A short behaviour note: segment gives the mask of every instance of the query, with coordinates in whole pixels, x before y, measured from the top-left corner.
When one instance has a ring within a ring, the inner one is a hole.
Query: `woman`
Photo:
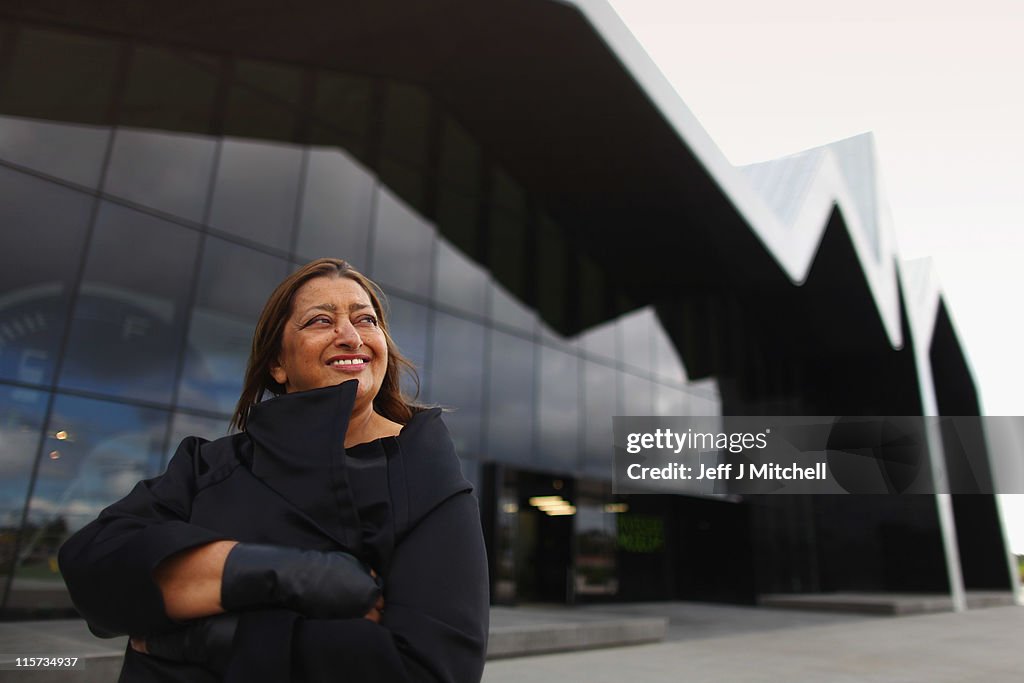
[[[399,371],[411,367],[391,342],[376,286],[341,259],[321,259],[305,265],[281,283],[269,298],[257,325],[243,389],[233,421],[241,432],[212,442],[193,437],[184,440],[163,475],[143,482],[67,541],[60,551],[60,566],[75,605],[98,635],[131,635],[121,681],[478,681],[482,674],[488,619],[486,561],[477,508],[437,409],[421,409],[401,396]],[[277,396],[261,402],[266,390]]]

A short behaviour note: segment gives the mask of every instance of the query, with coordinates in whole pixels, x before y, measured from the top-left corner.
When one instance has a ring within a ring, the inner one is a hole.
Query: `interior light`
[[[530,505],[538,506],[549,503],[555,502],[559,502],[563,500],[561,496],[554,495],[552,496],[539,496],[531,497],[529,500]]]
[[[49,453],[50,460],[56,460],[60,458],[61,454],[58,450],[54,450]]]
[[[68,437],[68,433],[64,430],[60,430],[55,433],[55,438],[62,441],[67,439]]]

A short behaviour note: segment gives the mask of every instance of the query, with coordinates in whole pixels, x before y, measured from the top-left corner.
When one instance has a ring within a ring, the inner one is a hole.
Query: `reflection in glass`
[[[188,294],[200,236],[194,231],[115,204],[104,203],[100,209],[72,322],[71,332],[60,379],[61,386],[163,403],[170,401],[186,315]],[[132,245],[130,253],[126,252],[126,245]]]
[[[579,361],[577,356],[546,346],[541,346],[539,350],[538,395],[538,443],[540,456],[546,464],[562,466],[571,471],[577,470],[579,451],[580,414],[580,390]]]
[[[209,223],[216,228],[285,251],[290,248],[292,227],[295,216],[302,154],[302,149],[293,145],[277,144],[224,139],[222,145]]]
[[[622,413],[618,403],[617,378],[619,374],[614,368],[590,361],[583,362],[584,382],[583,403],[584,407],[583,464],[584,470],[593,475],[602,478],[609,478],[612,472],[613,444],[612,417]]]
[[[0,118],[0,159],[93,189],[98,183],[101,167],[111,132],[108,127],[102,127],[67,124],[4,116]]]
[[[434,312],[434,335],[430,368],[430,385],[429,400],[455,409],[444,416],[449,427],[460,454],[472,457],[479,453],[484,345],[484,330],[480,325],[440,312]]]
[[[618,318],[622,343],[622,359],[626,364],[645,372],[650,372],[653,368],[653,350],[652,341],[657,323],[653,309],[649,306]]]
[[[379,191],[372,251],[372,277],[387,288],[391,287],[422,295],[429,292],[435,234],[435,228],[382,186]]]
[[[588,329],[579,335],[580,344],[586,353],[616,362],[619,358],[619,349],[617,325],[616,321],[610,321]]]
[[[528,464],[534,460],[535,446],[534,440],[535,376],[534,345],[531,341],[493,328],[490,333],[488,407],[486,452],[487,458],[510,463]]]
[[[721,400],[717,382],[714,378],[710,378],[689,383],[687,390],[689,407],[691,415],[722,415]]]
[[[229,434],[228,418],[217,419],[180,412],[175,412],[172,417],[170,436],[167,441],[167,451],[161,469],[166,469],[167,464],[176,451],[179,445],[186,437],[195,436],[212,441]]]
[[[415,365],[419,374],[421,395],[426,395],[428,387],[427,358],[427,340],[429,325],[429,309],[396,296],[388,296],[388,304],[390,312],[388,319],[390,335],[403,355]],[[413,396],[416,391],[415,383],[403,372],[402,389],[409,396]]]
[[[659,416],[677,416],[688,415],[687,395],[682,389],[664,384],[659,383],[655,383],[653,398],[654,402],[652,414]]]
[[[621,373],[622,380],[624,415],[637,416],[651,416],[653,406],[652,383],[645,379],[629,373]]]
[[[361,271],[366,267],[367,249],[371,207],[373,199],[373,176],[346,153],[338,150],[310,149],[307,155],[307,164],[296,247],[296,252],[306,258],[337,257],[348,261]]]
[[[623,509],[622,505],[614,505],[607,485],[581,481],[575,503],[574,530],[575,535],[574,592],[577,597],[617,595],[619,586],[617,560],[617,513],[612,511]]]
[[[0,384],[0,572],[6,573],[13,555],[13,535],[20,523],[33,465],[37,454],[39,441],[42,430],[47,395],[43,392]]]
[[[490,314],[494,321],[532,334],[535,330],[538,322],[537,313],[512,296],[499,284],[492,281],[487,289],[490,294]]]
[[[196,301],[189,327],[184,369],[179,391],[179,403],[186,406],[230,414],[236,405],[250,348],[253,329],[267,297],[288,272],[288,264],[282,260],[214,238],[208,237],[205,244]]]
[[[78,271],[93,198],[85,194],[5,168],[0,168],[0,259],[0,377],[35,384],[51,383],[58,349],[64,329],[73,281]]]
[[[48,426],[37,477],[22,538],[8,607],[60,608],[70,606],[56,563],[57,550],[66,537],[96,517],[103,508],[127,494],[139,480],[156,475],[160,468],[168,415],[162,411],[75,397],[57,396]]]
[[[211,175],[216,143],[213,139],[191,135],[122,129],[116,131],[110,164],[107,171],[104,190],[109,193],[152,208],[195,222],[202,222]]]
[[[435,278],[434,297],[439,303],[481,316],[485,315],[488,277],[485,270],[451,245],[443,238],[439,238],[437,246],[437,264],[434,270]]]

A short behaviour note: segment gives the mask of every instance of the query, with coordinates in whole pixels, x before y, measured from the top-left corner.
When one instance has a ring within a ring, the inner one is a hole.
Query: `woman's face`
[[[336,385],[349,379],[358,379],[356,409],[364,407],[373,401],[384,379],[388,361],[387,344],[369,296],[359,283],[346,277],[323,276],[307,281],[295,294],[290,315],[285,324],[281,342],[281,351],[276,364],[271,367],[271,374],[289,393]]]

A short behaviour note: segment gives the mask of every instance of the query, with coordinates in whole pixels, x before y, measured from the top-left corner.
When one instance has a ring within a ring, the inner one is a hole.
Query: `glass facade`
[[[184,435],[222,436],[235,406],[256,317],[272,287],[297,265],[320,256],[343,257],[381,284],[389,297],[393,333],[400,348],[420,367],[420,399],[452,408],[446,418],[471,480],[480,481],[480,466],[492,464],[594,482],[579,504],[581,564],[577,591],[614,594],[614,514],[604,483],[610,478],[611,416],[616,415],[715,411],[720,404],[714,384],[689,384],[678,354],[652,309],[634,310],[570,338],[556,331],[595,299],[574,301],[569,293],[611,286],[534,199],[420,88],[345,74],[150,47],[26,26],[13,26],[3,59],[4,91],[0,95],[0,487],[0,608],[3,614],[44,615],[69,608],[54,561],[59,543],[141,479],[158,474]],[[501,527],[508,538],[539,533],[543,525],[520,529],[508,521]],[[505,515],[522,505],[510,492],[492,503]]]

